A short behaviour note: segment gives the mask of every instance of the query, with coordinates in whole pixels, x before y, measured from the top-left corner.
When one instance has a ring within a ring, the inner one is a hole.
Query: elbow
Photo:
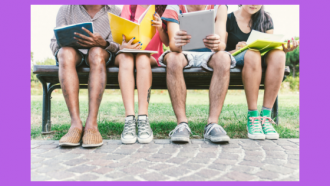
[[[167,47],[169,47],[169,42],[164,42],[163,44]]]

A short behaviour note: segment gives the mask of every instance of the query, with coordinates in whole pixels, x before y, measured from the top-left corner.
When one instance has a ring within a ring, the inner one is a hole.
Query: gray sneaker
[[[211,124],[206,125],[204,129],[204,139],[208,139],[213,142],[229,142],[230,139],[225,130],[219,125],[215,123],[211,123]]]
[[[170,138],[171,136],[171,141],[174,142],[189,142],[189,139],[191,131],[187,123],[180,123],[180,124],[176,126],[176,128],[169,133]]]
[[[138,129],[138,142],[141,143],[150,143],[153,139],[153,133],[149,123],[148,118],[146,115],[140,115],[139,114],[137,123]]]
[[[136,121],[134,116],[128,116],[125,118],[125,122],[124,129],[121,135],[121,139],[122,143],[128,144],[133,143],[135,143],[137,139],[136,132]]]

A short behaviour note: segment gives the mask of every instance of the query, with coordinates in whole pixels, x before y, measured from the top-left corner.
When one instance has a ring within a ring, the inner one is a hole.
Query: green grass
[[[42,95],[31,95],[31,139],[53,139],[58,140],[66,133],[70,126],[70,117],[63,97],[59,91],[52,94],[52,129],[56,134],[45,136],[41,135]],[[100,132],[104,139],[120,139],[120,135],[123,129],[125,112],[121,96],[119,91],[110,90],[106,90],[100,108],[98,119],[98,124]],[[219,123],[227,132],[231,138],[247,138],[246,121],[247,108],[244,91],[228,91],[224,106],[221,113]],[[154,134],[155,138],[168,138],[168,133],[176,127],[176,119],[170,101],[168,93],[165,89],[164,91],[152,91],[149,109],[149,118]],[[279,126],[274,126],[282,138],[299,138],[299,93],[287,92],[279,94]],[[193,138],[202,138],[204,129],[207,119],[209,106],[208,95],[208,91],[188,91],[186,111],[193,134]],[[82,90],[80,96],[80,115],[83,122],[86,120],[88,112],[88,106],[86,90]],[[261,108],[263,96],[263,91],[260,91],[259,97],[258,108]],[[136,114],[137,112],[137,100],[135,104]],[[137,98],[137,94],[135,94],[135,101]]]

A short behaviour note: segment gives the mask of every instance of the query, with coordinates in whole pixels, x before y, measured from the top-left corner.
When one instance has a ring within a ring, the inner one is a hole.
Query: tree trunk
[[[292,70],[293,68],[293,78],[295,78],[296,70],[296,65],[293,65]]]

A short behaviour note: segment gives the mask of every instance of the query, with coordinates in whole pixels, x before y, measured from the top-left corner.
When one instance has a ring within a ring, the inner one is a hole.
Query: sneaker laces
[[[150,125],[149,127],[147,120],[138,120],[138,133],[140,134],[147,133],[149,136],[149,129]]]
[[[132,133],[130,134],[134,135],[135,131],[134,133],[135,125],[135,124],[134,120],[130,120],[126,122],[125,121],[124,129],[123,133],[126,134]]]
[[[262,132],[262,129],[260,123],[261,122],[255,121],[258,120],[260,121],[262,117],[258,116],[259,117],[249,117],[253,131],[256,132],[254,131]]]
[[[180,132],[181,132],[186,128],[189,132],[190,134],[191,132],[191,131],[189,127],[186,123],[182,123],[178,125],[177,124],[176,128],[169,133],[169,137],[170,137],[178,130]]]
[[[270,125],[270,123],[274,124],[275,122],[269,117],[263,116],[265,117],[261,117],[262,125],[265,129],[266,132],[276,132],[272,125]],[[267,118],[269,121],[270,122],[266,122]]]
[[[207,124],[206,131],[204,136],[204,140],[205,140],[205,136],[209,135],[209,134],[213,129],[221,131],[225,134],[227,134],[226,131],[222,128],[223,127],[217,124],[209,124],[208,126]]]

